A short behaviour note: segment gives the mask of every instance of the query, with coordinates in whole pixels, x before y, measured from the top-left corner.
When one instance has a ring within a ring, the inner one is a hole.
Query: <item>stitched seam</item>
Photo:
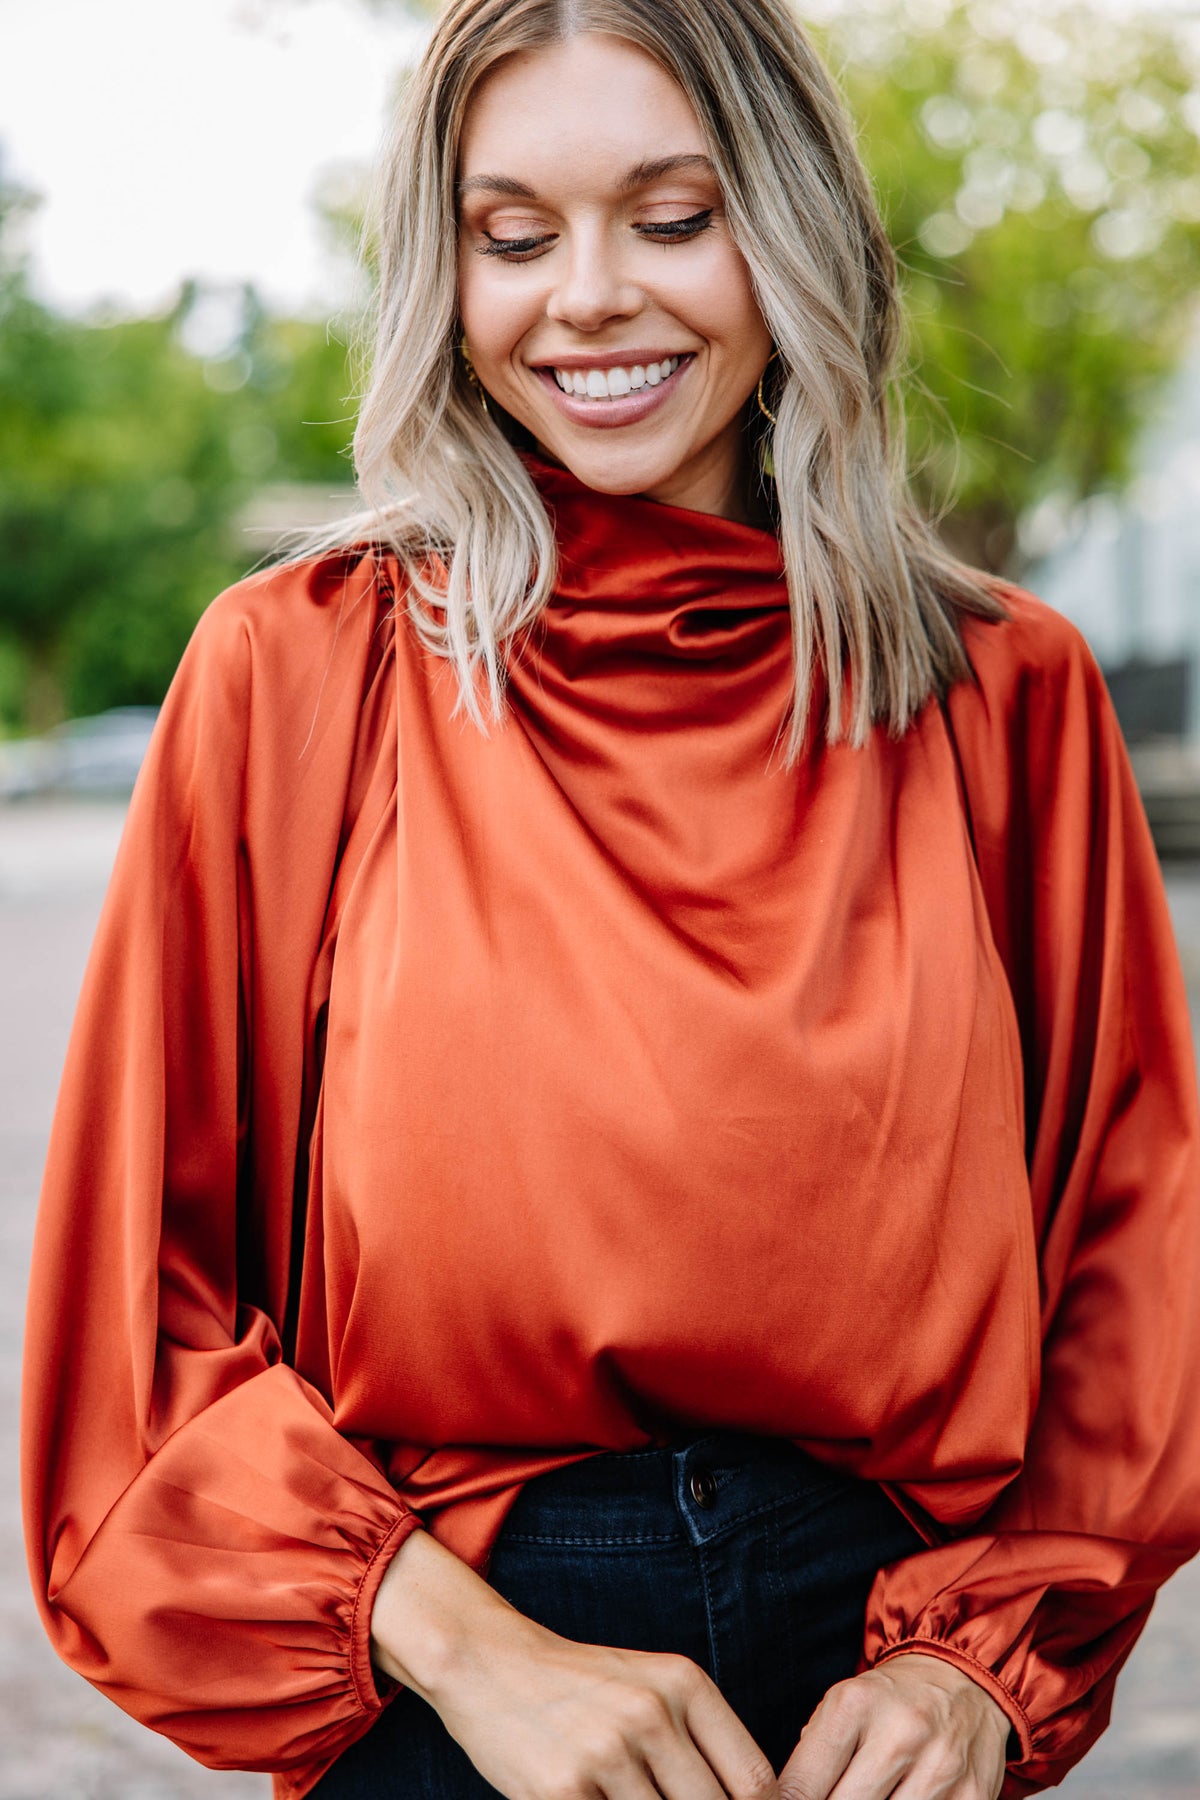
[[[715,1542],[738,1526],[772,1511],[776,1512],[795,1505],[800,1496],[794,1495],[784,1495],[743,1510],[721,1524],[721,1526],[708,1537],[707,1541]],[[815,1508],[811,1508],[800,1515],[801,1519],[808,1517]]]
[[[358,1625],[362,1595],[376,1562],[385,1551],[398,1530],[407,1525],[419,1526],[420,1522],[415,1513],[405,1511],[395,1520],[376,1547],[365,1567],[355,1592],[350,1625],[350,1671],[353,1690],[361,1709],[373,1714],[381,1710],[380,1696],[372,1692],[369,1702],[364,1696],[359,1678],[358,1661]]]
[[[774,1575],[778,1596],[778,1601],[783,1617],[787,1649],[789,1681],[794,1689],[797,1684],[798,1668],[792,1627],[791,1610],[787,1589],[782,1574],[782,1563],[779,1532],[774,1521],[770,1521],[766,1532],[768,1569],[774,1563]]]
[[[714,1617],[711,1589],[705,1559],[699,1546],[691,1544],[692,1552],[699,1570],[704,1599],[706,1624],[713,1681],[720,1686],[720,1661]]]
[[[551,1545],[585,1547],[594,1547],[651,1544],[669,1544],[678,1542],[679,1533],[614,1535],[582,1535],[521,1533],[504,1531],[505,1542],[539,1545]]]
[[[677,1534],[624,1534],[602,1535],[552,1534],[513,1532],[505,1530],[505,1541],[517,1543],[574,1546],[628,1545],[677,1542]],[[716,1543],[740,1525],[773,1511],[778,1511],[795,1503],[797,1495],[784,1495],[743,1510],[721,1524],[718,1529],[706,1535],[706,1541]]]

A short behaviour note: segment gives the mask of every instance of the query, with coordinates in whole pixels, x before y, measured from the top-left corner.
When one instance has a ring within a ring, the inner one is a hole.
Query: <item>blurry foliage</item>
[[[1013,564],[1016,525],[1028,508],[1050,495],[1069,501],[1124,482],[1138,431],[1165,376],[1176,366],[1195,322],[1200,282],[1200,110],[1196,58],[1179,19],[1140,13],[1117,17],[1090,6],[1015,6],[1002,0],[839,0],[828,8],[806,5],[806,19],[844,87],[903,272],[911,324],[910,451],[919,496],[935,513],[955,499],[942,531],[973,562],[995,568]]]
[[[268,317],[251,289],[210,293],[186,284],[168,313],[152,318],[74,320],[56,315],[33,295],[17,245],[31,197],[0,187],[0,728],[37,728],[63,715],[160,700],[199,612],[217,591],[252,565],[258,550],[238,542],[237,513],[265,481],[349,481],[346,348],[320,324]]]

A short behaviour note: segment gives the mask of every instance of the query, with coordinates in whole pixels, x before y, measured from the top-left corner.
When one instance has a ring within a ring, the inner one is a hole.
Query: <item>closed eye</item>
[[[666,243],[693,238],[711,226],[713,209],[709,208],[683,219],[634,226],[637,231],[655,241]],[[498,238],[484,231],[485,242],[475,247],[480,255],[506,257],[511,260],[527,260],[545,245],[553,242],[555,234],[517,239]]]
[[[712,221],[713,208],[708,208],[681,220],[673,220],[654,225],[640,226],[636,229],[651,235],[669,239],[676,237],[693,237],[709,227]]]
[[[477,252],[482,255],[520,257],[551,241],[549,236],[518,239],[499,239],[485,231],[483,235],[486,241],[476,246]]]

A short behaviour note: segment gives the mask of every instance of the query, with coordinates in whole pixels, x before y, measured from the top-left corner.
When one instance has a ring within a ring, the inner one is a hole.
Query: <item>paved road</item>
[[[36,1190],[70,1017],[122,815],[120,807],[103,804],[0,808],[0,986],[7,1029],[0,1033],[0,1364],[0,1800],[265,1800],[270,1785],[264,1777],[212,1773],[132,1722],[56,1660],[42,1632],[26,1584],[14,1484],[16,1389],[23,1297]],[[1169,1583],[1120,1683],[1112,1728],[1080,1769],[1058,1790],[1067,1800],[1200,1800],[1200,1559]],[[1169,872],[1168,885],[1186,972],[1200,1019],[1200,867]]]

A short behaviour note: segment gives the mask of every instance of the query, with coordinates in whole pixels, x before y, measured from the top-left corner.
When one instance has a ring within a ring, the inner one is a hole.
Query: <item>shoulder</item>
[[[390,607],[394,592],[382,558],[372,548],[360,545],[281,563],[246,576],[217,595],[199,616],[187,653],[212,665],[241,664],[294,672],[298,678],[318,652],[328,649],[345,631],[374,625],[382,602]]]
[[[964,621],[964,644],[979,684],[998,693],[1009,691],[1015,696],[1028,691],[1059,686],[1080,676],[1092,681],[1100,674],[1096,660],[1081,630],[1069,619],[1032,592],[1013,583],[993,578],[988,585],[1009,616],[993,621],[970,616]]]
[[[182,829],[201,811],[254,822],[270,838],[278,836],[278,819],[296,808],[315,812],[341,795],[362,727],[364,694],[383,664],[393,640],[394,601],[385,561],[373,550],[357,547],[272,567],[242,579],[217,595],[202,612],[165,696],[135,790],[139,808],[152,807],[162,819]]]
[[[967,615],[962,622],[963,641],[973,674],[958,681],[951,689],[946,703],[957,726],[973,725],[1000,734],[1097,722],[1111,711],[1111,702],[1097,660],[1080,628],[1035,594],[1017,584],[993,578],[987,584],[1008,615],[996,620]]]
[[[1104,677],[1084,634],[1076,625],[1036,595],[1012,583],[988,582],[1008,616],[994,621],[972,616],[964,622],[963,639],[973,672],[952,685],[943,708],[973,812],[982,835],[1006,836],[1039,820],[1051,820],[1074,808],[1080,818],[1090,817],[1097,795],[1127,776],[1123,739]]]
[[[394,586],[385,559],[370,546],[353,546],[284,563],[250,574],[219,593],[202,612],[182,657],[162,710],[168,719],[200,709],[248,732],[257,718],[267,734],[291,738],[303,719],[307,731],[323,711],[361,695],[362,684],[388,642],[379,628],[394,610]]]

